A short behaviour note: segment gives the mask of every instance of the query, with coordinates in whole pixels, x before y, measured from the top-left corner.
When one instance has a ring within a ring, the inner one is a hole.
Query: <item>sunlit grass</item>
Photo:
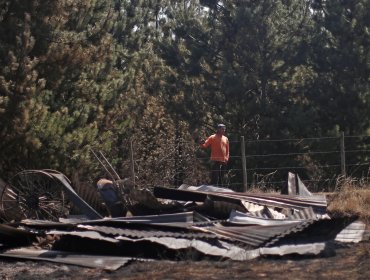
[[[348,217],[357,216],[369,225],[370,225],[370,182],[364,179],[344,178],[342,177],[337,180],[336,184],[332,186],[333,192],[318,193],[327,196],[328,204],[327,210],[330,216],[335,217]],[[267,184],[263,184],[263,183],[248,189],[248,192],[253,193],[278,193],[274,188],[269,188]]]
[[[370,184],[348,178],[342,181],[336,188],[336,191],[328,195],[328,213],[334,216],[357,216],[366,222],[370,222]]]

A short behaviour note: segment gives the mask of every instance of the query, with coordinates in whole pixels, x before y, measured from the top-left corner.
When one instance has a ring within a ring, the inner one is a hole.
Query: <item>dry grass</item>
[[[339,177],[334,187],[335,191],[328,193],[319,193],[327,196],[328,200],[328,213],[333,217],[346,217],[357,216],[370,226],[370,182],[362,179],[358,180],[353,178],[348,178]],[[276,190],[270,188],[265,184],[262,183],[251,188],[247,192],[254,193],[281,193]]]
[[[346,181],[342,181],[340,186],[336,188],[338,190],[328,195],[328,212],[333,216],[358,216],[364,221],[368,223],[370,222],[370,184],[365,184],[349,179],[344,180]]]

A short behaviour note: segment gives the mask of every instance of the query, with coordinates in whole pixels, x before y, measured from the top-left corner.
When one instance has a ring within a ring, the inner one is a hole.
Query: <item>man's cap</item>
[[[224,128],[227,127],[223,124],[219,124],[218,123],[217,128]]]

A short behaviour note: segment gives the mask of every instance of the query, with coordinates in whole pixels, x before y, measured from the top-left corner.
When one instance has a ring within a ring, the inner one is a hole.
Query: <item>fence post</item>
[[[345,155],[345,149],[344,136],[344,132],[341,132],[340,147],[341,163],[341,175],[345,177],[346,176],[346,172]]]
[[[131,175],[133,184],[135,187],[135,176],[134,159],[133,145],[133,141],[131,138],[130,141],[130,155],[131,171]]]
[[[246,162],[245,145],[244,136],[241,136],[241,147],[242,159],[242,163],[243,181],[243,189],[245,193],[247,190],[247,179]]]

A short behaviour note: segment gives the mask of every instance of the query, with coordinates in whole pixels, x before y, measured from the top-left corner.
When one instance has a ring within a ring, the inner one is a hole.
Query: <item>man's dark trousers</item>
[[[226,168],[226,164],[222,162],[214,161],[212,165],[211,176],[211,185],[218,186],[223,186],[223,179]]]

